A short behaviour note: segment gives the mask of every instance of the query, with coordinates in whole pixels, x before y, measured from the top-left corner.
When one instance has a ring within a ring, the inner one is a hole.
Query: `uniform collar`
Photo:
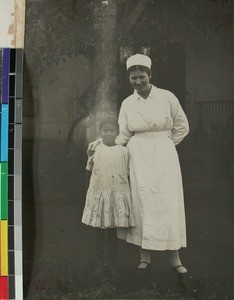
[[[153,85],[152,86],[152,87],[147,99],[150,98],[155,98],[157,93],[157,87]],[[142,99],[147,100],[145,99],[138,94],[136,90],[135,89],[133,94],[136,100],[140,100]]]

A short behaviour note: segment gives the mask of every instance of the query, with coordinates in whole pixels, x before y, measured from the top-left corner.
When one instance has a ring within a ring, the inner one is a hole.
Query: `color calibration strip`
[[[23,49],[16,49],[2,48],[0,51],[0,87],[1,103],[0,126],[0,132],[1,136],[0,143],[1,154],[0,171],[1,177],[0,184],[1,188],[0,199],[0,292],[0,300],[23,300],[22,255],[22,191],[21,187],[22,181],[22,93],[23,71]]]

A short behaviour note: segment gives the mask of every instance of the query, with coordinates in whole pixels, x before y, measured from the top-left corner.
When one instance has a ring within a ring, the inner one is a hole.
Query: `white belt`
[[[149,138],[159,138],[163,137],[168,138],[169,136],[169,139],[171,135],[170,131],[164,131],[152,132],[149,131],[145,132],[135,132],[134,136],[136,137]]]

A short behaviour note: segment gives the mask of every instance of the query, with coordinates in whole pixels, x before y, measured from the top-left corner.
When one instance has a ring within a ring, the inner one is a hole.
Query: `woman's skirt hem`
[[[188,243],[180,241],[182,242],[180,243],[176,242],[176,243],[166,241],[164,242],[158,242],[155,240],[151,242],[147,243],[143,242],[139,239],[135,239],[127,238],[120,233],[118,232],[118,238],[124,240],[128,243],[130,243],[139,246],[144,249],[149,250],[163,251],[168,250],[178,250],[181,248],[186,248]]]

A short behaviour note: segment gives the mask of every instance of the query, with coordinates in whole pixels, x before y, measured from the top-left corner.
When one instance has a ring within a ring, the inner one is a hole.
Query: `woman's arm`
[[[128,125],[127,113],[126,110],[125,103],[123,102],[120,109],[118,121],[119,125],[119,134],[115,140],[116,144],[122,145],[126,145],[129,140],[133,134],[133,132],[129,130]]]
[[[189,126],[187,118],[178,100],[174,94],[170,93],[170,101],[171,111],[171,115],[173,119],[173,127],[171,131],[171,138],[175,145],[179,144],[189,132]]]
[[[90,143],[89,143],[87,151],[88,156],[92,156],[93,155],[96,148],[102,141],[102,139],[100,138],[96,140]]]

